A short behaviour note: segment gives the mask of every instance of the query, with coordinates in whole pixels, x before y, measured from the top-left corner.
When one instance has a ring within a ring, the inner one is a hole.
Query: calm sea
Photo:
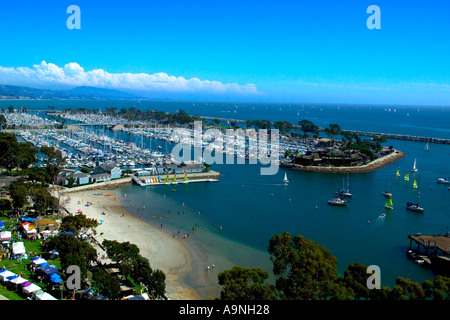
[[[450,212],[450,192],[448,185],[436,184],[438,177],[450,177],[450,145],[430,144],[430,152],[424,151],[425,143],[390,139],[386,144],[406,152],[406,157],[395,163],[371,173],[348,175],[349,187],[353,196],[347,207],[334,207],[326,204],[338,188],[347,183],[347,175],[311,173],[281,170],[274,176],[260,176],[259,165],[216,164],[211,167],[222,174],[220,182],[182,184],[174,186],[142,187],[131,185],[120,188],[124,205],[132,213],[174,234],[189,234],[192,240],[199,242],[213,257],[225,257],[235,265],[262,268],[270,272],[272,267],[267,250],[270,237],[284,231],[302,235],[328,248],[338,258],[338,269],[341,274],[350,263],[360,262],[366,265],[379,265],[383,286],[395,286],[396,277],[401,276],[420,283],[435,276],[432,272],[408,259],[403,250],[409,246],[408,233],[442,234],[448,231]],[[5,108],[11,104],[32,109],[46,109],[50,104],[57,109],[72,108],[96,108],[117,107],[164,110],[172,112],[182,109],[191,114],[247,120],[251,119],[286,120],[295,123],[305,118],[324,128],[330,123],[339,123],[342,129],[350,129],[450,139],[450,107],[400,106],[380,106],[238,103],[182,101],[141,101],[0,101],[0,107]],[[405,210],[406,201],[417,202],[426,209],[422,214]],[[393,194],[394,210],[387,212],[384,208],[386,199],[382,194],[386,189]],[[159,145],[169,152],[174,146],[163,142],[150,141],[147,137],[145,144],[154,148]],[[403,175],[411,171],[415,158],[419,170],[405,183]],[[281,183],[286,171],[290,182],[287,186]],[[231,268],[220,264],[220,260],[210,261],[220,268]],[[414,178],[418,178],[419,188],[413,189]],[[396,172],[399,167],[402,177],[396,178]],[[121,134],[123,139],[132,139],[128,134]]]

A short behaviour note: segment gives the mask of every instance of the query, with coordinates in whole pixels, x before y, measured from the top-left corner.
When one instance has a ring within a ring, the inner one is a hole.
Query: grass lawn
[[[47,291],[47,285],[36,280],[26,266],[31,263],[30,256],[26,259],[22,259],[19,263],[17,260],[4,259],[0,260],[0,269],[4,267],[10,271],[16,274],[22,273],[22,277],[39,286],[43,288],[43,291]],[[27,254],[31,251],[34,256],[34,251],[38,255],[43,253],[41,249],[40,244],[43,240],[31,241],[25,241],[16,239],[16,241],[23,241]],[[16,292],[5,289],[4,286],[0,286],[0,294],[6,297],[11,300],[25,300],[25,298],[21,295]],[[61,270],[61,267],[59,259],[54,260],[46,259],[49,264],[55,266],[59,270]]]

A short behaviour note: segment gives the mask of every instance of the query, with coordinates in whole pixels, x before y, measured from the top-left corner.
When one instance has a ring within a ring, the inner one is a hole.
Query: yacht
[[[437,183],[442,184],[450,184],[450,180],[446,178],[438,178]]]
[[[418,203],[415,204],[410,202],[407,202],[406,207],[409,210],[417,212],[424,212],[424,208],[420,207]]]
[[[339,206],[346,206],[348,202],[349,201],[346,201],[340,198],[335,198],[328,200],[328,204],[330,205]]]

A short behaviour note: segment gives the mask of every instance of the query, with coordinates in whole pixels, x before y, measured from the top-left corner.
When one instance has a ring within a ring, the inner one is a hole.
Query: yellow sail
[[[397,173],[397,174],[395,175],[400,176],[400,168],[398,168]]]
[[[409,175],[408,171],[405,175],[404,180],[407,181],[409,180]]]
[[[414,188],[418,188],[417,181],[417,177],[414,181],[413,186]]]

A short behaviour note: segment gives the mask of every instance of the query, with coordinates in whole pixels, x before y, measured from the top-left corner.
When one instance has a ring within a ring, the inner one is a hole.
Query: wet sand
[[[138,246],[140,250],[140,254],[148,259],[152,268],[162,270],[166,276],[166,295],[172,300],[195,300],[219,297],[221,288],[218,284],[217,274],[220,270],[205,271],[205,266],[210,265],[214,259],[224,259],[212,255],[193,239],[179,238],[136,217],[125,210],[117,193],[113,190],[88,190],[65,194],[61,200],[68,212],[76,215],[80,209],[87,217],[104,221],[96,228],[97,233],[94,237],[100,244],[104,239],[122,242],[128,241]],[[231,267],[232,262],[221,261],[221,265]],[[104,253],[98,245],[99,257]],[[89,201],[92,205],[86,206]]]

